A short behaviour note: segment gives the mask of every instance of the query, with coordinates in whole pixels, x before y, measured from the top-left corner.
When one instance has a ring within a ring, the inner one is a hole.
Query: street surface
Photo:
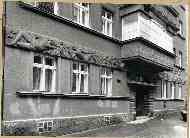
[[[163,119],[163,118],[146,119],[143,121],[134,121],[130,123],[122,123],[118,125],[112,126],[107,127],[98,129],[73,135],[70,136],[79,137],[116,137],[135,138],[186,138],[187,136],[187,123],[181,121],[179,116],[168,116]]]

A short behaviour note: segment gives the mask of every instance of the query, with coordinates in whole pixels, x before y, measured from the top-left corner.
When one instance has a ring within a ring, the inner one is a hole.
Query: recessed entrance
[[[141,116],[145,115],[144,106],[144,91],[139,89],[138,90],[137,92],[136,90],[136,116]]]
[[[136,109],[136,116],[145,116],[149,113],[149,109],[150,105],[149,106],[150,102],[150,98],[149,93],[150,91],[148,90],[152,89],[150,87],[136,86],[135,89],[136,97],[135,101]]]

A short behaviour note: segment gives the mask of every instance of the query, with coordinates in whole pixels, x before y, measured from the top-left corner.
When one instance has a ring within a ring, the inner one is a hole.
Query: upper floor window
[[[182,67],[183,62],[182,57],[182,53],[183,52],[179,51],[179,66]]]
[[[83,63],[75,62],[73,64],[72,79],[72,92],[75,93],[88,93],[88,65]]]
[[[112,13],[104,10],[102,14],[102,24],[103,22],[102,27],[102,32],[107,35],[110,36],[112,36],[112,20],[113,16]]]
[[[55,90],[56,73],[56,69],[55,60],[54,58],[40,55],[36,55],[34,56],[33,71],[33,90],[36,91],[43,91],[54,92]]]
[[[111,96],[112,94],[112,73],[111,69],[106,68],[102,68],[101,71],[101,95]]]
[[[183,33],[183,25],[181,21],[179,23],[179,34],[182,35]]]
[[[57,15],[58,13],[58,8],[59,10],[58,3],[59,2],[39,2],[35,1],[33,2],[26,2],[29,4],[34,5],[32,6],[37,7],[43,10],[53,13]]]
[[[74,21],[80,24],[87,26],[89,26],[89,4],[85,3],[75,3],[73,9],[74,7],[73,11],[73,15]]]

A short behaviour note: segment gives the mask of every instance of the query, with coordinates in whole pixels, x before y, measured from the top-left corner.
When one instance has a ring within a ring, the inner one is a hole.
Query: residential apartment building
[[[4,88],[3,114],[4,130],[4,135],[35,135],[47,133],[53,133],[57,135],[69,134],[125,121],[135,120],[136,116],[153,115],[160,112],[173,112],[178,111],[183,108],[186,91],[186,30],[186,21],[185,10],[183,6],[151,5],[124,5],[85,3],[39,2],[10,2],[5,3],[6,22],[5,45]]]

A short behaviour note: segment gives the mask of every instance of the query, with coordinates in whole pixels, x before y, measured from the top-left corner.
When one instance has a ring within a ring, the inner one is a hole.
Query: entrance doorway
[[[144,91],[140,90],[142,91],[138,90],[140,91],[136,91],[136,116],[143,116],[145,111],[144,110]]]
[[[148,114],[149,110],[149,103],[150,105],[149,101],[150,101],[149,97],[150,99],[149,94],[148,87],[138,86],[140,87],[136,87],[136,116],[146,116]]]

